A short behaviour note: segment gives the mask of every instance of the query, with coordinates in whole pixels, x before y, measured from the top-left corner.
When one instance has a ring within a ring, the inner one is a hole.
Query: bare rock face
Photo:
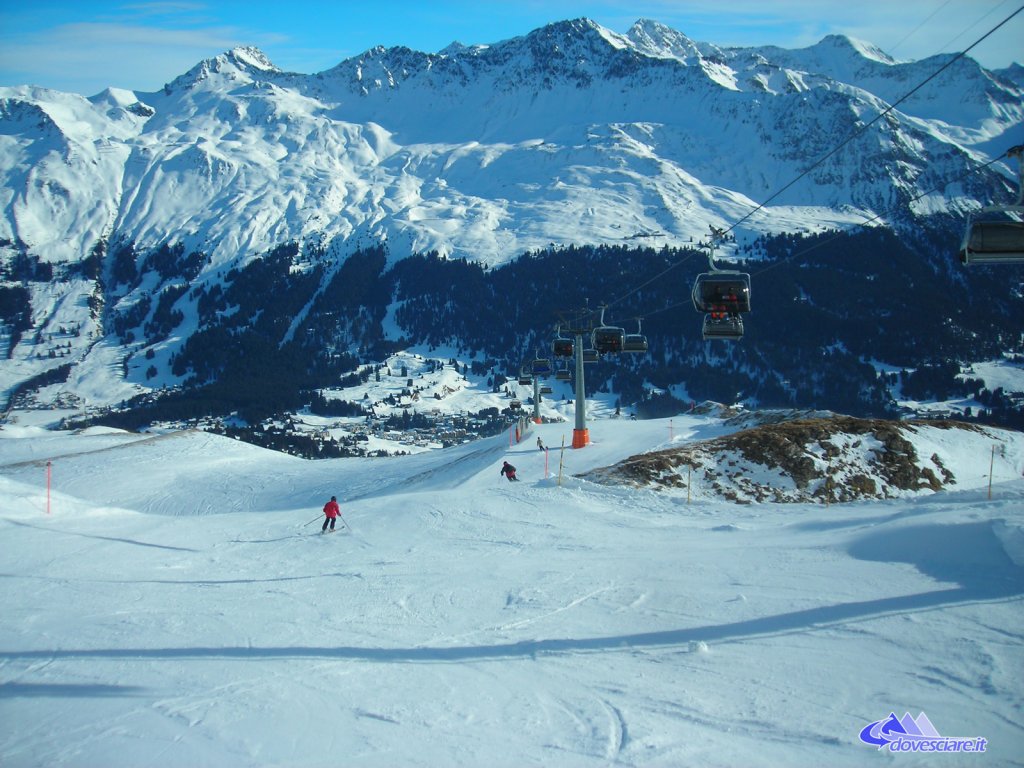
[[[983,429],[964,423],[947,421],[903,422],[832,415],[764,423],[727,436],[631,457],[618,464],[586,473],[580,477],[603,484],[621,484],[658,489],[685,489],[688,482],[715,490],[716,494],[736,502],[842,502],[868,498],[888,498],[908,492],[938,491],[957,482],[955,476],[936,452],[926,459],[919,455],[912,438],[921,430],[961,430],[978,433]]]

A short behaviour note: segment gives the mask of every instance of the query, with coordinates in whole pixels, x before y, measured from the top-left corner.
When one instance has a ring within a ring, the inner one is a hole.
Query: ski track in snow
[[[926,712],[941,733],[989,738],[985,766],[1021,765],[1024,658],[1024,569],[1007,556],[1024,524],[1024,480],[999,484],[991,501],[972,487],[914,499],[834,505],[734,505],[590,484],[565,475],[563,487],[543,475],[542,455],[496,438],[453,449],[390,459],[304,462],[198,432],[128,443],[115,436],[87,451],[75,435],[0,440],[0,536],[0,582],[5,610],[0,629],[0,764],[6,766],[267,765],[520,765],[862,765],[877,752],[857,739],[861,727],[892,712]],[[575,473],[660,444],[665,425],[600,424],[602,442],[566,456]],[[352,530],[320,535],[320,506],[335,491]],[[53,456],[53,513],[45,515],[42,466]],[[522,483],[507,483],[497,472],[504,456],[521,468]],[[561,425],[542,425],[536,431],[555,444]]]

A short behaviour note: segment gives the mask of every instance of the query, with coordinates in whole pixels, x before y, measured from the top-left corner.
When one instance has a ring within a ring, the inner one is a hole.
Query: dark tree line
[[[337,387],[362,364],[372,363],[409,344],[452,345],[477,358],[472,372],[514,379],[521,365],[536,355],[547,356],[559,321],[581,307],[610,303],[605,320],[635,331],[639,316],[650,346],[647,354],[613,356],[587,367],[588,391],[615,391],[624,404],[641,403],[647,413],[664,413],[687,406],[666,393],[652,397],[651,389],[683,391],[693,400],[752,400],[763,406],[815,407],[864,416],[896,413],[886,387],[894,383],[875,363],[915,370],[901,379],[904,393],[935,398],[981,390],[957,377],[960,364],[994,357],[1019,347],[1024,318],[1021,267],[960,267],[953,258],[958,235],[946,219],[935,219],[908,237],[883,228],[813,234],[767,236],[742,247],[739,268],[752,274],[752,313],[746,317],[746,336],[737,343],[701,340],[701,319],[688,298],[695,277],[708,268],[705,254],[692,249],[617,245],[553,247],[532,252],[495,269],[429,254],[390,258],[382,246],[363,250],[338,263],[321,253],[314,259],[293,243],[285,244],[214,281],[192,284],[206,258],[171,246],[144,257],[123,245],[107,257],[112,283],[140,285],[146,274],[157,274],[163,282],[157,291],[115,316],[115,327],[124,334],[141,333],[148,341],[170,332],[189,307],[200,323],[172,361],[173,373],[188,378],[187,391],[162,398],[161,412],[191,412],[199,401],[207,412],[243,412],[252,418],[309,403],[316,388]],[[385,338],[383,323],[390,308],[405,338]],[[1005,397],[987,412],[995,419],[1015,411],[1013,400]]]

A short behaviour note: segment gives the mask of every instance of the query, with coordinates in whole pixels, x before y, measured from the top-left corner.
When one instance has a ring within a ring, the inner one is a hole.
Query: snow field
[[[991,502],[982,488],[894,501],[824,506],[687,502],[684,495],[603,487],[568,477],[545,479],[535,436],[557,445],[565,425],[550,423],[510,449],[505,436],[404,458],[307,462],[194,431],[132,440],[118,433],[38,436],[26,429],[0,440],[0,571],[4,617],[0,625],[0,761],[4,766],[651,765],[858,765],[883,758],[856,738],[862,727],[893,712],[926,712],[941,734],[987,737],[986,765],[1020,765],[1024,571],[1006,553],[1024,528],[1024,482],[1000,483]],[[565,453],[573,473],[668,443],[667,422],[606,421],[593,425],[594,446]],[[320,505],[335,492],[353,532],[318,535]],[[675,419],[673,440],[709,435],[723,427],[716,421]],[[52,515],[45,515],[44,463],[53,459]],[[522,482],[509,484],[497,474],[503,457],[517,465]],[[921,758],[902,754],[887,761],[923,765]]]

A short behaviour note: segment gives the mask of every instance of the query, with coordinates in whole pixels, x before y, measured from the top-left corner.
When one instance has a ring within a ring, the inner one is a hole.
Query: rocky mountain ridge
[[[237,358],[224,339],[257,338],[268,364],[281,364],[275,351],[304,344],[304,367],[322,369],[313,359],[387,340],[413,342],[442,335],[444,330],[395,325],[419,276],[378,279],[412,256],[430,253],[499,270],[530,252],[569,247],[610,248],[628,261],[645,258],[625,245],[682,254],[715,228],[733,228],[724,258],[762,259],[765,235],[858,229],[865,221],[898,232],[939,277],[946,271],[958,216],[980,204],[1014,194],[1006,166],[981,166],[1004,149],[1024,118],[1019,71],[988,72],[967,56],[833,155],[838,139],[855,135],[904,92],[950,61],[949,56],[900,64],[868,44],[833,36],[808,49],[724,48],[695,41],[654,21],[640,21],[624,36],[578,18],[491,45],[451,46],[438,54],[376,47],[318,74],[284,73],[256,48],[238,48],[203,61],[153,94],[110,88],[90,98],[24,86],[0,88],[0,316],[1,390],[8,394],[63,375],[66,394],[82,403],[110,405],[142,392],[210,380]],[[353,257],[378,252],[384,260],[358,284],[347,281]],[[550,323],[552,307],[516,309],[536,317],[535,334]],[[225,352],[217,366],[196,354],[199,347]],[[762,208],[757,206],[809,169],[805,176]],[[625,262],[619,288],[640,268]],[[244,274],[262,293],[234,285]],[[928,247],[949,240],[948,254]],[[372,297],[355,287],[373,283]],[[433,296],[430,305],[456,305]]]

